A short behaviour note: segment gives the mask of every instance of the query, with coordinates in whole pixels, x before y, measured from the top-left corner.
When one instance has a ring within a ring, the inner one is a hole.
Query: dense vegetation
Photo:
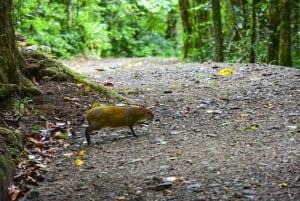
[[[289,5],[286,11],[290,11],[288,16],[282,15],[281,8],[285,8],[281,0],[260,1],[256,0],[228,0],[215,1],[193,0],[158,0],[61,0],[57,1],[51,0],[14,0],[14,18],[16,30],[27,37],[28,44],[40,44],[50,46],[53,52],[59,57],[68,57],[78,54],[93,54],[103,57],[129,57],[160,56],[164,57],[175,56],[182,56],[187,59],[191,59],[202,62],[209,60],[214,60],[236,62],[263,62],[275,64],[285,64],[300,67],[300,55],[299,0],[286,1]],[[286,35],[285,31],[290,30],[289,38],[291,62],[278,62],[279,46],[279,34]],[[216,13],[221,17],[221,28],[215,20]],[[290,24],[281,24],[280,19],[290,19]],[[217,29],[223,35],[215,34]],[[219,13],[215,12],[218,8],[216,4],[219,4]],[[215,59],[221,53],[221,59]],[[278,39],[273,41],[274,37]]]

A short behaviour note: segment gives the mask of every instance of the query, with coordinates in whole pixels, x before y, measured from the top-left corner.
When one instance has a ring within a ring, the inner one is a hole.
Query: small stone
[[[248,195],[255,195],[256,193],[256,191],[249,189],[246,189],[242,190],[242,193]]]
[[[171,133],[169,134],[173,135],[177,135],[178,133],[178,131],[173,130],[169,132]]]
[[[186,187],[188,191],[191,191],[198,192],[202,191],[202,186],[204,186],[200,183],[193,183],[188,185],[186,186],[188,187]]]
[[[162,191],[166,189],[171,187],[172,185],[172,183],[168,182],[164,182],[166,183],[163,183],[156,185],[153,189],[157,191]]]

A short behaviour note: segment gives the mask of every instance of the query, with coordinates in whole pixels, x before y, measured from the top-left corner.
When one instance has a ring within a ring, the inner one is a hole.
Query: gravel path
[[[70,200],[74,201],[97,200],[151,201],[176,200],[180,201],[193,200],[300,200],[300,71],[296,69],[256,64],[183,63],[176,59],[137,58],[139,59],[106,59],[89,61],[77,60],[64,62],[77,71],[85,74],[100,84],[111,83],[119,92],[135,101],[139,105],[146,105],[152,108],[156,120],[150,125],[138,126],[134,129],[139,137],[135,138],[130,135],[127,128],[115,129],[102,129],[92,136],[93,145],[89,147],[82,144],[85,138],[69,139],[71,146],[60,149],[59,153],[48,166],[48,172],[44,181],[30,191],[24,200],[52,200],[61,201]],[[74,166],[74,158],[65,157],[65,153],[76,153],[83,148],[85,155],[80,157],[84,163],[81,167]],[[225,76],[217,75],[224,67],[233,70],[232,74]]]

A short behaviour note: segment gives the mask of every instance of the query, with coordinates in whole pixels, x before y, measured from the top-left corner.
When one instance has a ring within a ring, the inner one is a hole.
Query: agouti
[[[90,138],[90,132],[100,129],[104,127],[109,127],[113,128],[127,126],[129,127],[133,135],[133,136],[137,137],[133,130],[133,126],[142,120],[153,120],[154,116],[152,112],[148,109],[143,107],[134,107],[128,108],[130,107],[110,106],[106,106],[102,105],[104,106],[99,106],[91,109],[87,112],[86,116],[89,126],[85,129],[85,134],[88,145],[91,143]]]

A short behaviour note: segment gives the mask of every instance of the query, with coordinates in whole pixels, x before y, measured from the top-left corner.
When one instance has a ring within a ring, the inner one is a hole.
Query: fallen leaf
[[[250,115],[248,114],[240,114],[240,117],[242,118],[246,118]]]
[[[37,185],[37,183],[36,179],[32,178],[34,177],[28,176],[27,177],[25,181],[27,184],[33,185]]]
[[[247,131],[256,130],[258,127],[258,125],[252,125],[247,127],[243,130]]]
[[[87,92],[91,91],[91,87],[89,86],[84,86],[84,90]]]
[[[81,166],[83,163],[84,162],[80,159],[76,159],[75,162],[76,167],[77,166]]]
[[[82,83],[77,83],[77,87],[81,87],[85,84]]]
[[[271,104],[269,103],[263,103],[262,106],[264,108],[270,108],[271,106]]]
[[[284,182],[280,183],[277,185],[281,188],[285,188],[288,187],[288,184]]]
[[[49,157],[55,157],[56,154],[55,151],[51,150],[49,150],[47,154]]]
[[[103,83],[104,86],[109,87],[113,87],[114,85],[110,82],[107,81]]]
[[[171,88],[176,88],[177,86],[177,84],[175,83],[171,83]]]
[[[74,154],[72,153],[66,153],[62,155],[66,157],[69,158]]]
[[[216,74],[222,76],[226,76],[234,73],[234,70],[230,68],[226,68],[222,69]]]
[[[78,153],[78,156],[84,156],[86,154],[84,150],[80,150]]]
[[[18,189],[20,188],[14,185],[10,185],[12,186],[8,187],[8,191],[9,197],[11,201],[16,201],[18,198],[18,196],[21,191],[22,190]]]
[[[117,196],[116,195],[115,200],[124,200],[125,198],[125,196]]]

